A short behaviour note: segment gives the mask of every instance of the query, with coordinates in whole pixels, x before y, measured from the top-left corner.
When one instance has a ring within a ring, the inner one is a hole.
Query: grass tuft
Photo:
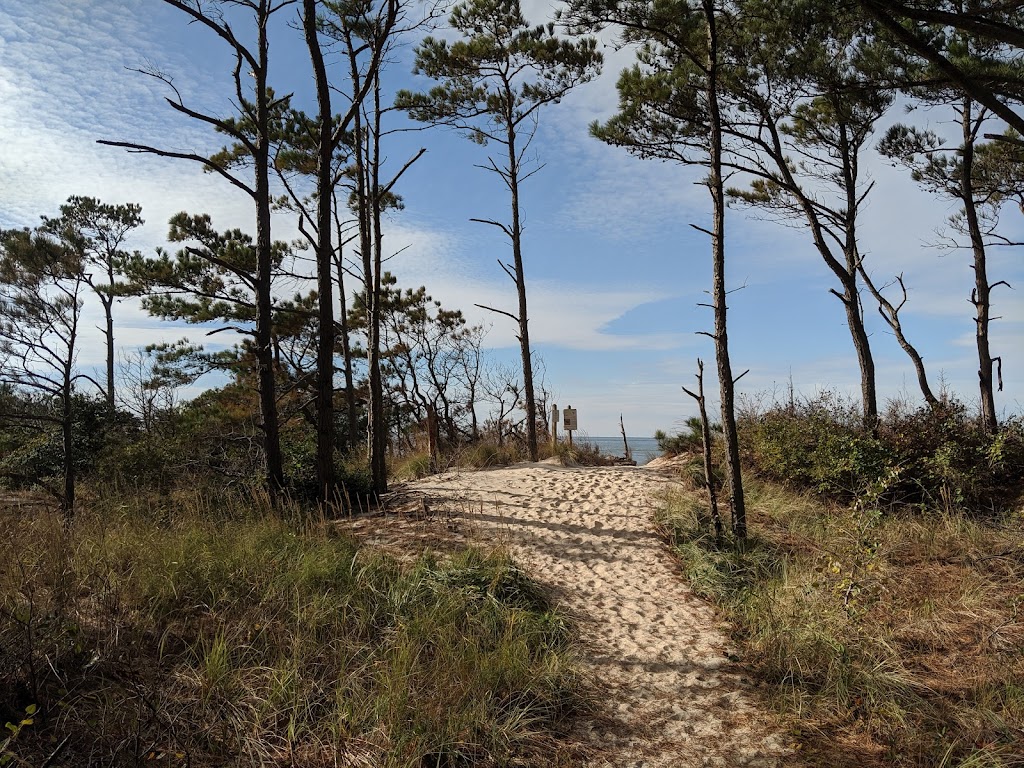
[[[717,543],[709,534],[697,493],[681,493],[667,500],[659,522],[695,591],[722,607],[736,628],[746,665],[769,687],[781,707],[802,719],[799,739],[811,764],[825,763],[843,766],[1018,765],[1024,752],[1024,623],[1021,618],[1020,566],[1023,562],[1021,519],[981,520],[962,515],[882,514],[879,510],[831,507],[767,484],[748,483],[748,503],[753,535],[741,553],[729,542]]]
[[[57,741],[69,736],[65,755],[82,755],[67,765],[143,760],[159,753],[168,765],[247,764],[345,764],[384,766],[545,764],[549,738],[583,703],[569,628],[538,587],[501,552],[464,551],[447,558],[428,553],[406,564],[338,535],[250,512],[234,518],[227,509],[214,518],[198,507],[173,509],[157,520],[112,509],[83,511],[70,534],[48,515],[26,516],[2,509],[0,554],[0,718],[17,723],[28,705],[37,705],[41,716],[5,749],[25,764],[42,764]]]

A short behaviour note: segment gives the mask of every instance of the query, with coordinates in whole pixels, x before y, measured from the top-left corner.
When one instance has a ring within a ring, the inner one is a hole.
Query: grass
[[[743,660],[771,692],[781,708],[800,718],[799,741],[810,765],[871,766],[1024,766],[1024,570],[1024,543],[1021,516],[985,521],[954,514],[899,514],[870,509],[824,507],[821,502],[762,483],[748,484],[748,512],[754,536],[742,554],[727,544],[717,545],[703,521],[702,503],[694,492],[669,499],[659,521],[695,591],[717,603],[733,622],[743,649]]]
[[[445,558],[428,553],[406,564],[362,546],[327,527],[284,522],[248,509],[207,508],[199,501],[187,506],[164,506],[157,518],[107,506],[84,510],[69,534],[52,515],[4,508],[0,517],[0,722],[29,720],[0,752],[16,765],[40,765],[62,744],[59,765],[118,764],[200,765],[249,764],[415,766],[556,764],[551,738],[584,702],[567,626],[543,593],[506,555],[469,549]]]

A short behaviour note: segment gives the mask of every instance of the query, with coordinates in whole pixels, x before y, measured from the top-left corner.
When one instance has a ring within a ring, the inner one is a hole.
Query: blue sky
[[[532,338],[546,368],[546,383],[558,405],[577,407],[581,430],[592,435],[615,434],[621,412],[629,433],[643,435],[675,427],[696,410],[679,385],[692,386],[698,355],[714,370],[711,340],[696,333],[711,326],[711,311],[697,306],[710,286],[709,242],[689,224],[708,225],[710,204],[694,169],[634,159],[587,136],[588,123],[611,115],[616,105],[615,80],[630,54],[607,47],[604,74],[543,113],[533,149],[544,168],[524,187],[525,255]],[[74,194],[142,204],[146,225],[131,244],[145,252],[165,243],[167,219],[177,211],[210,212],[216,226],[252,228],[251,204],[240,193],[192,164],[136,155],[95,144],[99,138],[150,142],[162,147],[206,151],[220,146],[216,137],[169,109],[162,84],[128,70],[152,65],[171,75],[188,105],[226,115],[231,63],[223,46],[157,0],[4,0],[0,20],[0,227],[33,225]],[[804,231],[759,221],[734,208],[728,218],[729,287],[745,287],[730,297],[730,334],[734,370],[750,370],[739,386],[752,399],[786,391],[790,377],[798,393],[811,397],[822,388],[857,394],[858,372],[841,305],[827,290],[835,284]],[[470,218],[508,218],[499,179],[477,168],[488,151],[443,128],[395,135],[386,152],[396,167],[422,146],[428,151],[402,180],[405,209],[387,224],[387,248],[403,252],[389,264],[405,287],[424,285],[435,298],[491,328],[486,342],[500,360],[516,360],[512,321],[473,308],[474,302],[513,309],[514,288],[495,261],[510,254],[498,230],[469,222]],[[862,231],[862,249],[879,280],[902,271],[912,295],[902,316],[908,335],[925,357],[931,377],[972,402],[977,396],[969,254],[926,246],[953,208],[917,189],[905,173],[872,154],[867,165],[875,182]],[[1004,415],[1024,411],[1024,262],[1017,247],[992,252],[990,275],[1016,287],[994,294],[993,354],[1003,356],[1004,389],[996,404]],[[309,68],[300,33],[281,27],[273,39],[271,82],[279,92],[295,91],[296,105],[311,107]],[[866,299],[881,395],[918,398],[913,369]],[[205,341],[205,329],[157,323],[129,301],[117,306],[118,340],[127,348],[185,336]],[[426,88],[428,83],[410,75],[413,40],[387,69],[388,87]],[[91,330],[79,364],[97,367],[104,356],[99,332]],[[523,9],[533,23],[551,19],[554,5],[532,0]],[[948,137],[956,134],[939,111],[913,116]],[[1003,214],[1007,233],[1022,235],[1022,217],[1013,206]],[[277,218],[275,237],[294,237],[294,221]],[[906,118],[895,110],[886,123]]]

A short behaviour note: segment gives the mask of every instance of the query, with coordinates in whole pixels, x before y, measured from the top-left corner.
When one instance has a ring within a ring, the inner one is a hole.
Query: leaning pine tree
[[[441,83],[426,93],[399,92],[396,104],[417,120],[457,128],[482,146],[492,142],[504,148],[500,155],[489,156],[486,168],[500,177],[511,194],[511,220],[507,223],[493,220],[473,219],[500,228],[512,243],[512,263],[498,262],[517,287],[518,313],[477,305],[517,321],[522,360],[528,447],[532,461],[538,460],[536,413],[522,248],[521,184],[539,168],[525,168],[524,157],[536,130],[539,108],[563,98],[572,88],[593,78],[599,72],[602,58],[592,37],[571,41],[555,37],[553,25],[528,27],[517,0],[468,0],[455,7],[449,22],[463,39],[453,43],[429,37],[416,49],[415,71]]]

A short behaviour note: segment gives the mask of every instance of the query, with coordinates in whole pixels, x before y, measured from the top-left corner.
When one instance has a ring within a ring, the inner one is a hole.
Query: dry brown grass
[[[0,765],[344,765],[381,767],[532,764],[567,765],[554,737],[581,702],[579,677],[572,660],[569,628],[538,587],[503,554],[456,547],[445,557],[425,552],[401,559],[356,541],[322,521],[285,522],[252,499],[196,498],[190,502],[126,500],[126,504],[83,508],[69,532],[52,511],[15,504],[0,505],[0,723],[11,722],[14,730],[0,736]]]
[[[767,684],[781,707],[802,718],[798,736],[809,765],[866,766],[1024,766],[1024,519],[1018,515],[995,521],[981,521],[954,514],[905,514],[824,506],[819,501],[764,484],[750,484],[748,506],[753,540],[746,555],[719,549],[695,531],[700,499],[693,494],[672,501],[664,519],[685,569],[698,590],[720,603],[738,625],[746,664]]]

